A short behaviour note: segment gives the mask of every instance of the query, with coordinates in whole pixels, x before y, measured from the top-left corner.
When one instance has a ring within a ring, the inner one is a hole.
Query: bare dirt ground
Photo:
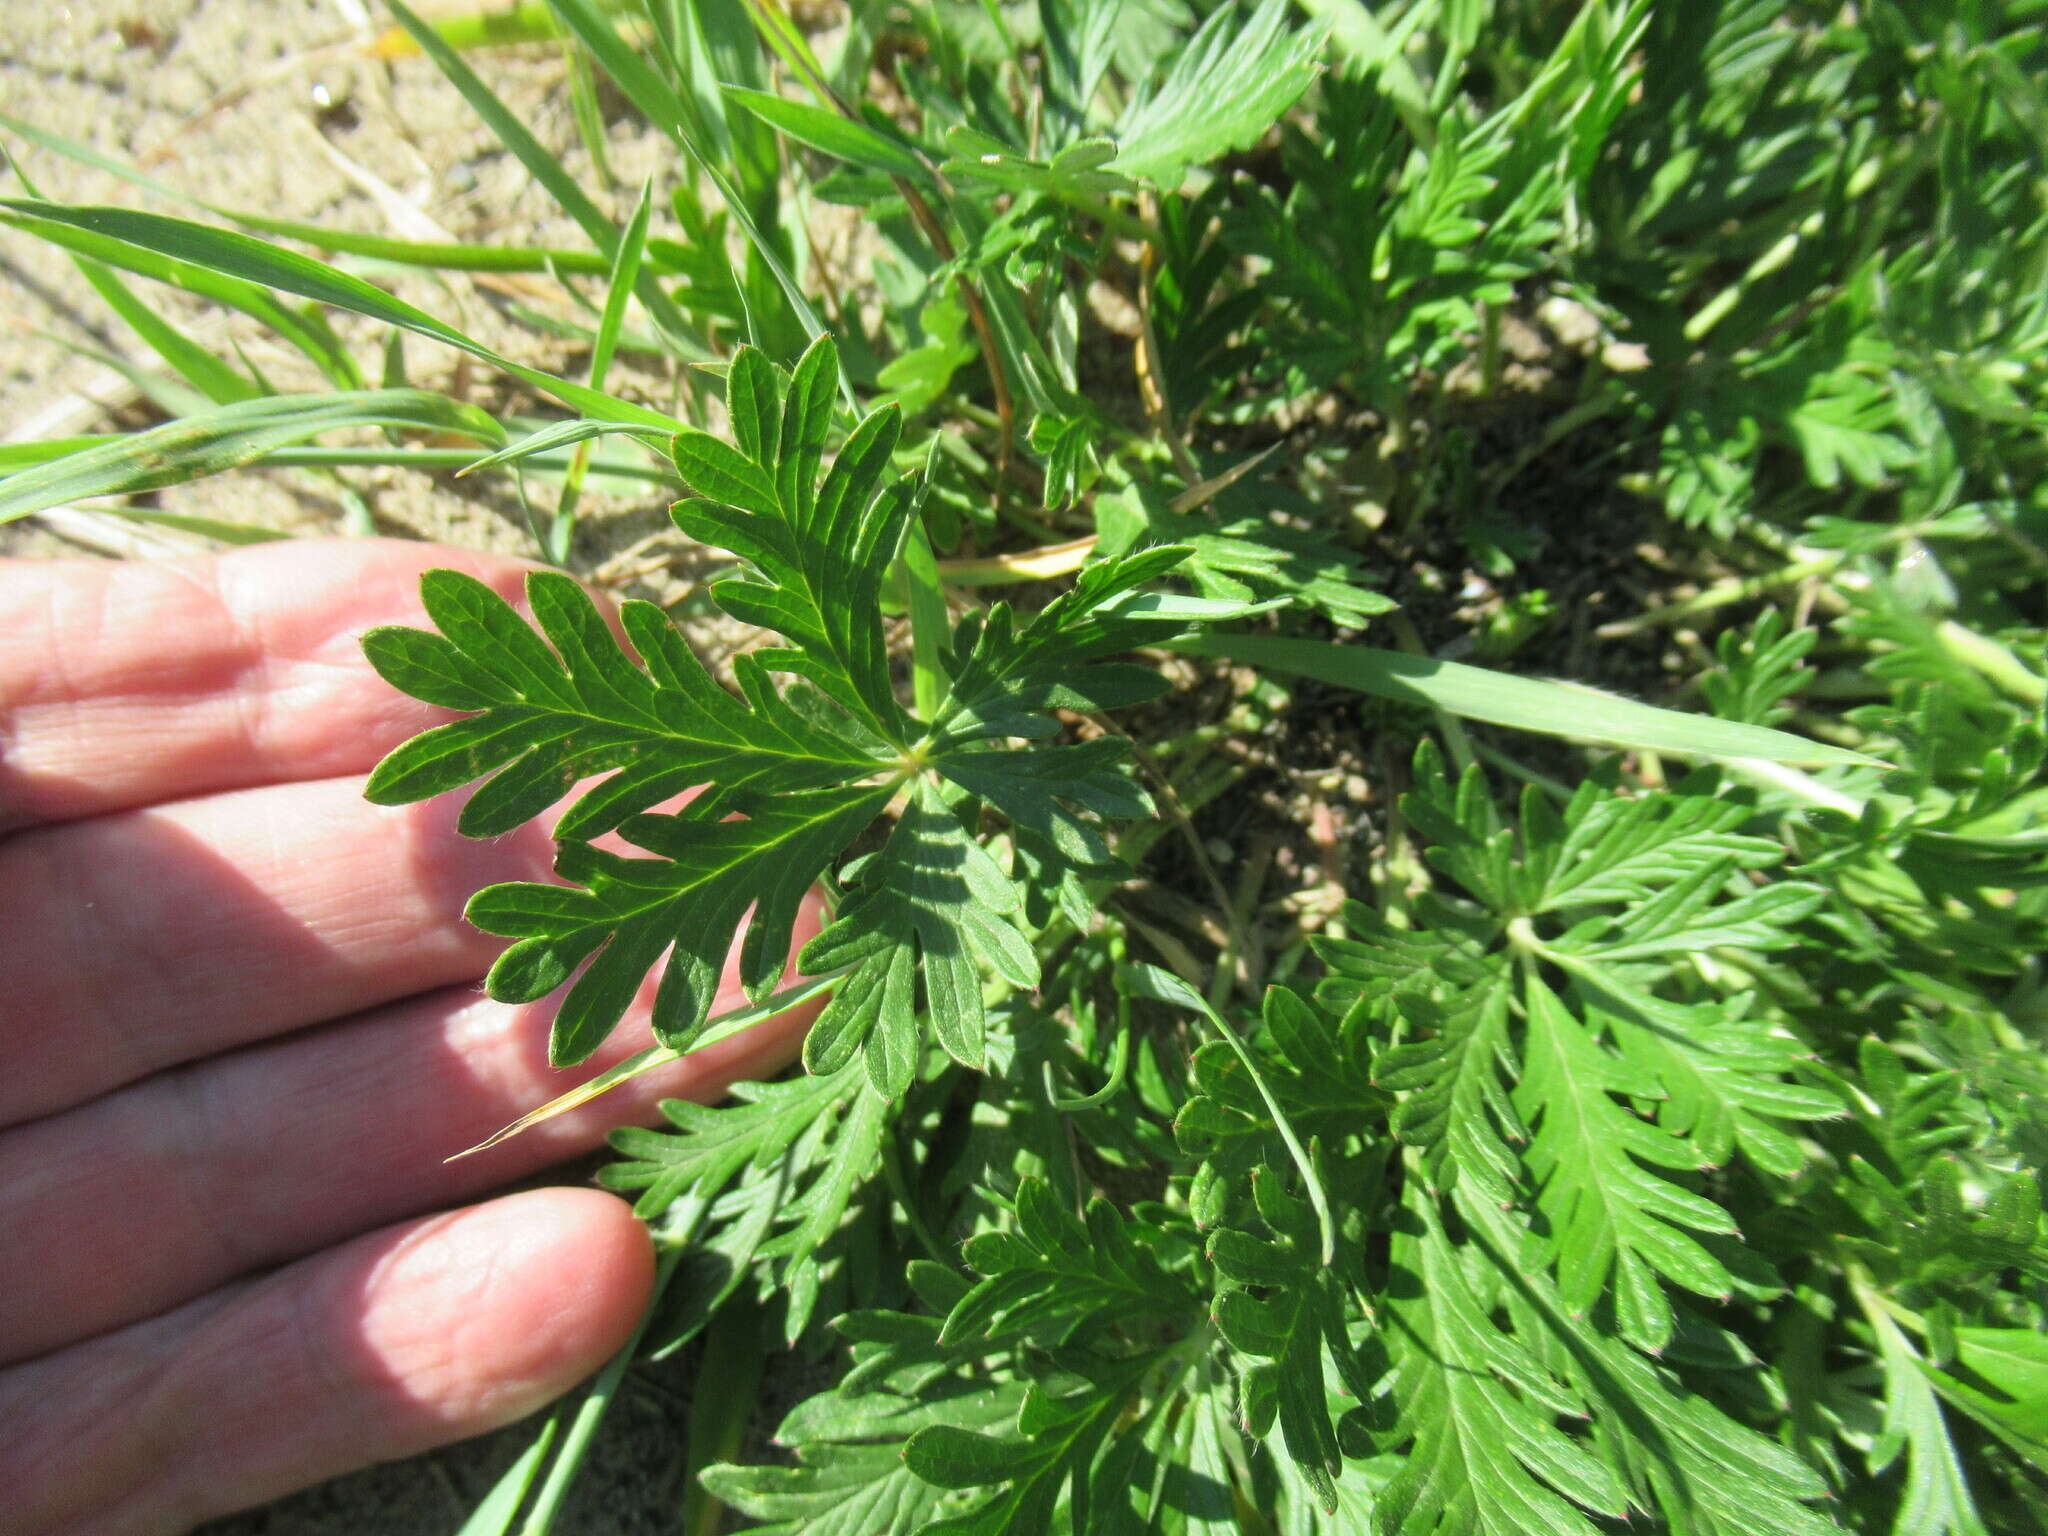
[[[380,61],[365,51],[376,31],[359,0],[77,0],[67,5],[8,5],[0,58],[0,110],[144,168],[151,175],[216,205],[375,233],[434,238],[429,222],[456,239],[582,247],[588,243],[423,58]],[[61,430],[81,433],[139,420],[131,391],[105,391],[110,372],[93,354],[152,362],[57,248],[10,232],[0,236],[0,439],[75,406]],[[347,472],[379,531],[531,553],[516,497],[502,477],[463,481],[394,469]],[[346,511],[333,480],[307,472],[247,472],[158,493],[161,509],[307,533],[344,531]],[[559,54],[544,47],[493,50],[476,58],[490,82],[604,202],[622,195],[598,178],[578,143]],[[525,363],[571,372],[583,355],[579,343],[548,338],[506,316],[505,292],[461,277],[402,277],[394,291]],[[241,318],[207,314],[185,295],[135,279],[135,288],[216,347],[236,346],[280,388],[319,386],[305,362]],[[142,206],[195,217],[112,175],[33,148],[23,160],[40,193],[58,201]],[[580,565],[661,526],[660,505],[598,501],[579,535]],[[406,337],[410,378],[500,407],[508,398],[446,348]],[[665,142],[623,113],[608,123],[607,164],[629,190],[670,151]],[[372,379],[380,372],[381,330],[340,315],[334,321]],[[569,316],[576,311],[542,279],[518,279],[529,291],[511,296]],[[8,531],[3,549],[55,549],[34,529]],[[661,397],[662,380],[633,377],[629,363],[613,383]],[[131,402],[112,416],[75,397],[77,392]]]
[[[584,242],[424,59],[384,63],[365,56],[362,44],[382,22],[356,0],[7,0],[0,28],[0,110],[146,168],[152,175],[216,204],[381,233],[415,234],[396,221],[422,214],[460,237],[583,246]],[[94,353],[141,361],[145,354],[57,249],[0,229],[0,439],[59,412],[71,433],[152,419]],[[205,1528],[205,1536],[434,1536],[452,1532],[535,1431],[530,1423],[432,1456],[376,1468]],[[630,1377],[557,1531],[564,1536],[622,1536],[675,1529],[690,1373],[687,1361]],[[348,480],[381,532],[531,553],[524,523],[506,482],[352,469]],[[342,532],[348,513],[332,482],[303,471],[243,472],[160,493],[162,509],[300,532]],[[560,58],[544,48],[479,54],[476,67],[593,188],[600,186],[578,146]],[[525,362],[573,368],[578,350],[507,321],[490,293],[462,281],[405,279],[398,292]],[[167,207],[120,179],[7,139],[43,195],[60,201]],[[238,343],[280,387],[313,380],[255,327],[204,315],[181,295],[137,280],[136,288],[208,337]],[[660,500],[596,502],[579,532],[579,566],[587,566],[664,525]],[[627,115],[611,121],[606,158],[630,187],[668,150]],[[0,528],[0,554],[78,555],[81,547],[33,521]],[[457,366],[452,354],[420,342],[407,347],[414,381],[449,388]],[[340,326],[374,378],[379,337]],[[166,553],[198,542],[146,529],[139,547]],[[120,407],[98,409],[79,390]]]

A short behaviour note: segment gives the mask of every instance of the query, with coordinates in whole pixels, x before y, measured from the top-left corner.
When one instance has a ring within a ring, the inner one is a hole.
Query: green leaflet
[[[679,503],[671,514],[684,533],[747,559],[762,578],[723,582],[713,592],[721,607],[743,621],[778,630],[795,643],[795,650],[771,653],[772,664],[803,676],[893,741],[903,738],[903,714],[892,693],[878,619],[880,586],[908,505],[901,494],[875,495],[899,433],[898,412],[888,407],[865,418],[848,437],[821,486],[817,480],[838,374],[836,350],[828,339],[812,344],[782,390],[771,365],[754,349],[743,349],[730,370],[728,388],[737,449],[701,432],[686,431],[671,444],[678,469],[704,499]]]
[[[1869,1458],[1872,1473],[1880,1473],[1904,1452],[1905,1482],[1896,1528],[1938,1536],[1989,1536],[1975,1504],[1946,1427],[1937,1393],[1897,1322],[1878,1304],[1866,1303],[1866,1317],[1877,1340],[1887,1388],[1886,1416]]]
[[[1632,1508],[1648,1510],[1682,1490],[1688,1516],[1702,1536],[1734,1536],[1761,1529],[1819,1536],[1838,1527],[1808,1506],[1826,1491],[1818,1475],[1772,1442],[1728,1417],[1708,1400],[1679,1390],[1665,1371],[1568,1311],[1545,1277],[1526,1273],[1511,1257],[1524,1231],[1481,1199],[1460,1195],[1455,1205],[1471,1236],[1454,1243],[1435,1214],[1432,1197],[1418,1194],[1409,1200],[1418,1224],[1396,1240],[1395,1266],[1411,1278],[1390,1305],[1388,1340],[1396,1360],[1390,1384],[1403,1413],[1391,1439],[1414,1442],[1375,1508],[1375,1531],[1411,1536],[1467,1531],[1592,1533],[1591,1513],[1619,1519]],[[1594,1436],[1581,1441],[1556,1427],[1559,1420],[1590,1418]]]
[[[887,785],[788,792],[747,804],[745,815],[721,819],[695,808],[675,817],[635,816],[622,829],[629,840],[662,858],[623,857],[573,842],[564,843],[556,870],[574,886],[511,884],[492,887],[472,899],[465,913],[478,928],[518,940],[495,961],[486,983],[493,996],[512,1002],[532,1001],[562,986],[585,959],[591,962],[558,1007],[550,1047],[551,1059],[567,1064],[591,1054],[622,1016],[650,968],[668,954],[651,1019],[658,1040],[682,1049],[708,1016],[724,961],[747,905],[756,907],[741,959],[741,976],[757,999],[779,979],[800,901],[830,860],[882,810],[893,791]],[[734,802],[720,795],[698,803],[722,809]]]
[[[806,1065],[813,1071],[834,1071],[870,1039],[869,1070],[878,1090],[893,1096],[905,1088],[918,1060],[905,1046],[909,1003],[905,953],[912,944],[932,1028],[947,1053],[967,1067],[983,1065],[986,1017],[982,994],[984,964],[1013,986],[1029,987],[1039,979],[1036,955],[1015,921],[1023,895],[968,832],[935,789],[921,784],[881,852],[861,868],[856,893],[833,924],[807,946],[799,962],[808,971],[855,963],[854,974],[828,1007],[806,1042]]]
[[[1282,0],[1266,0],[1246,18],[1233,6],[1215,11],[1187,45],[1158,89],[1127,112],[1117,127],[1118,151],[1110,165],[1126,175],[1148,179],[1169,193],[1178,189],[1187,169],[1254,141],[1302,94],[1314,77],[1323,34],[1315,29],[1288,32],[1289,7]]]
[[[1242,1374],[1242,1418],[1248,1433],[1264,1437],[1277,1421],[1289,1454],[1325,1511],[1335,1512],[1342,1459],[1325,1388],[1325,1357],[1348,1395],[1361,1401],[1371,1395],[1373,1380],[1349,1334],[1352,1299],[1344,1269],[1333,1267],[1321,1253],[1316,1213],[1309,1203],[1288,1193],[1270,1170],[1259,1168],[1250,1175],[1254,1208],[1266,1231],[1259,1233],[1225,1226],[1211,1235],[1207,1251],[1221,1286],[1212,1304],[1212,1317],[1224,1340],[1240,1355],[1257,1359]]]
[[[950,1424],[935,1424],[917,1431],[903,1446],[903,1460],[920,1479],[946,1489],[999,1488],[993,1496],[966,1513],[938,1519],[921,1528],[925,1536],[1000,1536],[1006,1532],[1044,1528],[1058,1499],[1070,1485],[1075,1491],[1076,1515],[1085,1527],[1087,1511],[1105,1491],[1095,1488],[1089,1472],[1105,1439],[1114,1434],[1127,1389],[1139,1374],[1143,1362],[1099,1367],[1086,1376],[1063,1379],[1054,1388],[1035,1383],[1018,1412],[1019,1439],[1004,1438]]]
[[[961,1428],[991,1425],[1016,1414],[1019,1392],[1000,1388],[994,1391],[961,1390],[920,1400],[877,1391],[850,1398],[814,1397],[794,1408],[777,1431],[782,1441],[804,1447],[796,1467],[720,1465],[703,1474],[707,1488],[749,1516],[771,1523],[764,1530],[789,1536],[872,1536],[873,1532],[916,1530],[939,1509],[941,1490],[923,1479],[904,1462],[899,1439],[935,1422]]]
[[[623,770],[580,796],[557,827],[559,836],[593,837],[671,795],[714,778],[729,796],[766,777],[785,789],[823,787],[859,779],[883,767],[858,739],[823,718],[793,710],[754,664],[738,667],[744,698],[737,700],[715,685],[653,604],[628,603],[621,620],[644,660],[638,667],[626,658],[580,585],[556,573],[534,572],[526,592],[553,650],[499,596],[473,578],[438,570],[422,580],[422,598],[440,634],[392,626],[365,635],[365,651],[388,682],[434,704],[482,712],[419,736],[380,762],[365,793],[382,804],[421,799],[496,773],[464,807],[460,825],[469,836],[496,835],[530,819],[559,799],[576,779],[607,770]]]
[[[945,1318],[939,1340],[950,1345],[1023,1336],[1062,1346],[1128,1318],[1159,1315],[1192,1308],[1197,1298],[1168,1275],[1153,1255],[1133,1242],[1127,1221],[1105,1199],[1094,1199],[1080,1218],[1064,1207],[1045,1180],[1025,1179],[1015,1198],[1016,1230],[981,1234],[967,1242],[963,1255],[968,1265],[985,1277],[959,1298]]]

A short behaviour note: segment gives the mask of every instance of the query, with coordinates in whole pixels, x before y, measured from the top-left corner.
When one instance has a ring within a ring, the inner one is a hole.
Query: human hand
[[[0,561],[0,1061],[0,1524],[13,1536],[130,1536],[173,1531],[371,1462],[408,1455],[518,1419],[574,1384],[624,1343],[651,1292],[652,1247],[625,1203],[593,1189],[543,1189],[424,1217],[596,1145],[608,1126],[647,1115],[660,1096],[715,1097],[733,1079],[769,1073],[793,1056],[808,1016],[787,1016],[702,1051],[475,1158],[442,1162],[570,1085],[545,1062],[552,1002],[512,1007],[485,998],[477,984],[502,944],[462,921],[465,898],[486,883],[549,878],[551,844],[537,825],[486,843],[459,838],[450,802],[380,809],[361,798],[367,770],[440,713],[389,689],[363,661],[357,636],[376,623],[418,621],[418,575],[435,564],[468,570],[516,602],[523,568],[510,560],[392,541],[307,541],[164,565]],[[649,994],[578,1080],[645,1046]]]

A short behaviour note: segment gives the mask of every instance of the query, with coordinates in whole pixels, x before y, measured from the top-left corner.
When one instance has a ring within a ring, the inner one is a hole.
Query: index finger
[[[464,570],[516,603],[528,564],[513,558],[395,540],[287,540],[174,563],[0,560],[0,831],[38,822],[63,821],[227,790],[363,772],[403,741],[446,718],[445,713],[389,688],[362,657],[360,634],[375,624],[422,621],[418,578],[435,565]]]

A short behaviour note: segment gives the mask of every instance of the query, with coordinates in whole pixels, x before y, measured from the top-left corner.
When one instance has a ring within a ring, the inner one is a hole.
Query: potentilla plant
[[[119,437],[0,448],[0,517],[260,463],[342,480],[362,464],[511,469],[537,497],[528,614],[451,571],[423,583],[430,629],[375,629],[363,645],[391,685],[459,716],[392,753],[367,788],[383,804],[464,791],[460,829],[487,838],[554,814],[558,880],[477,891],[470,920],[509,941],[487,983],[505,1001],[550,999],[565,1091],[505,1135],[797,1004],[819,1003],[797,1070],[619,1133],[603,1182],[634,1197],[665,1257],[642,1337],[509,1473],[468,1529],[546,1531],[631,1360],[691,1346],[741,1381],[795,1352],[832,1363],[825,1388],[770,1416],[739,1393],[701,1399],[689,1495],[691,1530],[734,1512],[781,1533],[1352,1533],[1988,1533],[2048,1524],[2048,1265],[2036,1175],[2048,1146],[2039,966],[2048,896],[2041,468],[2048,428],[2040,30],[2019,7],[1447,4],[1374,9],[1058,3],[852,10],[829,44],[770,5],[550,2],[546,26],[679,151],[621,218],[488,89],[456,23],[399,22],[589,239],[584,249],[437,247],[212,209],[212,221],[7,196],[0,221],[62,247],[174,376],[171,421]],[[599,479],[672,502],[673,539],[722,553],[709,600],[763,640],[715,676],[661,605],[624,600],[616,631],[580,581],[579,507]],[[576,294],[589,361],[573,380],[517,364],[370,280],[391,265],[543,274]],[[372,389],[330,310],[462,350],[576,414],[509,418],[410,381],[396,341]],[[287,395],[158,315],[128,282],[169,283],[261,322],[333,386]],[[653,977],[653,1047],[591,1079],[577,1073]],[[818,203],[857,209],[867,245],[840,269],[803,236]],[[135,501],[120,512],[230,539],[252,533]],[[669,398],[611,387],[622,355],[672,381]],[[170,190],[24,123],[19,140]],[[797,906],[816,889],[828,916],[789,964]],[[711,1012],[735,945],[748,1004]],[[346,427],[385,429],[372,447],[315,443]]]

